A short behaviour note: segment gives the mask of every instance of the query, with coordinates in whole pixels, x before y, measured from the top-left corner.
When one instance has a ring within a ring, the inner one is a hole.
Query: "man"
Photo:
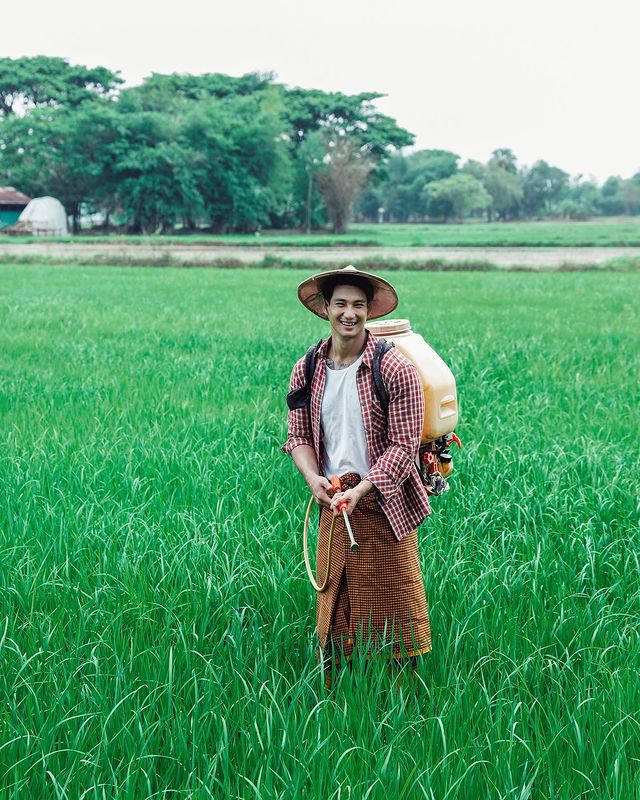
[[[290,454],[321,509],[316,567],[318,576],[325,576],[327,544],[332,518],[337,517],[327,590],[317,596],[316,627],[327,665],[351,654],[358,643],[369,651],[379,650],[399,660],[431,650],[430,626],[418,553],[416,528],[430,512],[428,497],[416,465],[424,412],[423,390],[415,367],[393,347],[381,358],[380,371],[389,399],[386,413],[375,391],[372,370],[376,339],[365,327],[366,321],[392,312],[397,306],[397,292],[387,281],[351,266],[314,275],[298,287],[299,300],[311,311],[330,322],[331,335],[318,349],[310,389],[310,402],[288,412],[288,438],[281,450]],[[360,550],[352,553],[338,506],[345,504]],[[301,358],[294,366],[289,389],[298,390],[305,386],[305,359]],[[342,491],[333,494],[329,478],[336,473],[341,479]]]

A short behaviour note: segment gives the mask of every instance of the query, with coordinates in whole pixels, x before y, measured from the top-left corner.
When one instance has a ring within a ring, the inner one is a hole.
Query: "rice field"
[[[555,220],[499,222],[490,223],[478,220],[469,220],[465,223],[351,224],[346,234],[336,235],[328,230],[315,230],[310,234],[294,231],[267,230],[249,234],[182,233],[150,236],[120,234],[100,235],[88,233],[79,236],[59,237],[10,237],[9,242],[31,243],[49,241],[76,243],[106,242],[134,245],[237,245],[258,247],[271,246],[298,248],[302,247],[335,246],[339,248],[363,245],[397,247],[502,247],[574,247],[578,246],[621,247],[640,246],[640,216],[595,218],[587,221]]]
[[[450,364],[457,378],[462,416],[457,431],[463,442],[450,492],[434,502],[435,511],[419,532],[434,644],[413,680],[398,684],[382,663],[356,664],[327,692],[315,658],[314,601],[301,554],[301,526],[307,492],[291,461],[278,451],[285,437],[285,395],[292,363],[325,328],[294,299],[299,274],[284,270],[162,270],[66,266],[0,266],[0,798],[359,798],[561,800],[640,797],[640,539],[638,527],[638,427],[639,275],[619,273],[392,273],[402,301],[399,309]]]

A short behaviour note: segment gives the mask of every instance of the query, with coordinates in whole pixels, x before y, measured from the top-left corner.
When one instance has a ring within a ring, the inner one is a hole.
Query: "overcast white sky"
[[[220,72],[236,75],[251,71],[274,71],[281,83],[348,93],[373,90],[388,95],[376,105],[416,135],[416,147],[451,149],[463,158],[486,160],[496,147],[511,147],[522,165],[543,159],[574,174],[592,175],[601,181],[613,173],[628,177],[640,168],[639,54],[640,6],[635,0],[462,0],[436,3],[431,0],[324,0],[315,4],[300,0],[179,0],[164,7],[156,0],[110,0],[104,4],[75,0],[38,0],[27,5],[9,26],[5,18],[1,52],[8,57],[42,54],[64,56],[74,63],[105,66],[120,71],[129,86],[153,72]]]

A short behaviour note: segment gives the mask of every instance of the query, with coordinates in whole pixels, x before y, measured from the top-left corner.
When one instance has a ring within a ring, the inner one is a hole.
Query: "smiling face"
[[[365,324],[367,317],[368,304],[365,292],[356,286],[338,284],[334,289],[330,301],[325,304],[328,318],[331,325],[332,336],[345,342],[349,341],[360,340],[365,336]]]

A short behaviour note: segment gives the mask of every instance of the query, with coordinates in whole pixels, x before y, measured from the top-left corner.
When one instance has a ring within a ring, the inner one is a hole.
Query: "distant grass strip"
[[[264,246],[293,247],[323,247],[380,246],[399,247],[480,246],[487,247],[640,246],[640,217],[592,220],[582,222],[566,221],[513,222],[501,223],[469,222],[462,224],[352,224],[347,235],[337,236],[329,232],[315,231],[310,234],[287,231],[263,231],[257,234],[184,234],[149,236],[116,234],[108,236],[81,235],[76,237],[46,238],[16,237],[9,240],[19,242],[43,241],[77,243],[150,244],[156,245],[167,244],[183,246],[220,246],[239,245],[259,248]]]

